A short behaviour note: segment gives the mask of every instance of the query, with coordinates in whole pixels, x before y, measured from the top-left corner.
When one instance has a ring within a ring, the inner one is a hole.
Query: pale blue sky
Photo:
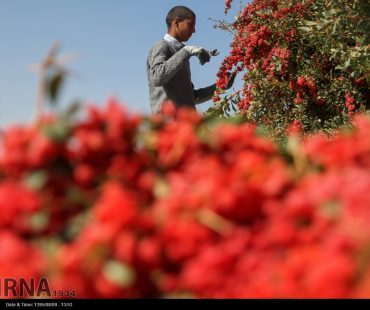
[[[196,32],[187,44],[202,46],[208,49],[219,49],[221,53],[209,63],[202,67],[196,59],[191,59],[192,79],[196,88],[205,87],[215,82],[217,71],[223,59],[229,52],[232,35],[213,27],[213,23],[209,18],[218,20],[226,18],[223,12],[225,0],[51,0],[0,0],[0,127],[10,124],[30,122],[34,110],[37,87],[37,77],[28,70],[28,65],[39,62],[54,41],[59,41],[62,46],[61,54],[78,53],[80,58],[67,66],[79,75],[70,78],[64,88],[59,105],[63,107],[77,98],[87,103],[103,104],[108,97],[115,96],[132,111],[150,114],[146,75],[146,58],[149,48],[166,33],[165,16],[174,5],[184,5],[194,10],[197,15]],[[202,112],[212,105],[211,101],[204,104],[198,110]],[[232,20],[236,10],[227,16]]]

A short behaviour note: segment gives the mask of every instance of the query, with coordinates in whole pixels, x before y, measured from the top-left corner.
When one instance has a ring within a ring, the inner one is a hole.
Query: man
[[[195,90],[191,80],[191,76],[189,58],[196,55],[202,65],[210,61],[211,56],[218,55],[217,51],[209,52],[202,47],[190,46],[185,46],[182,42],[187,42],[195,31],[196,17],[194,12],[188,8],[183,6],[176,6],[169,11],[166,20],[168,31],[164,38],[153,46],[149,52],[147,63],[147,73],[149,88],[151,109],[153,114],[161,114],[165,103],[175,104],[175,108],[184,107],[195,109],[195,105],[211,99],[216,88],[215,84],[205,88]]]

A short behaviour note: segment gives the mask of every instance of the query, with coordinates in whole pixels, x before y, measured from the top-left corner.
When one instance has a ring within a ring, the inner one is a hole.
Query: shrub
[[[364,0],[254,0],[241,10],[234,23],[226,27],[234,32],[234,39],[231,45],[230,55],[226,57],[218,74],[218,90],[214,98],[215,104],[210,113],[220,115],[229,114],[232,108],[243,115],[246,121],[265,126],[274,137],[284,136],[285,132],[292,124],[301,129],[302,133],[307,133],[319,131],[330,132],[345,124],[349,124],[354,113],[369,111],[370,55],[369,47],[370,15],[370,4]],[[244,85],[242,90],[230,95],[222,96],[229,76],[232,71],[245,72],[242,77]],[[230,8],[232,1],[228,0],[226,4],[226,12]],[[225,28],[225,23],[219,26]]]

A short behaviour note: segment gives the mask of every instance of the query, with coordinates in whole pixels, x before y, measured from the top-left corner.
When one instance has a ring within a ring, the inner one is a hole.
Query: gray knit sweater
[[[195,109],[195,105],[211,99],[215,89],[215,84],[205,88],[195,90],[191,80],[191,74],[189,61],[190,57],[190,53],[181,46],[176,46],[165,40],[161,40],[154,45],[149,52],[147,63],[147,73],[149,88],[150,104],[152,113],[160,113],[163,102],[169,100],[175,103],[176,107],[189,107]]]

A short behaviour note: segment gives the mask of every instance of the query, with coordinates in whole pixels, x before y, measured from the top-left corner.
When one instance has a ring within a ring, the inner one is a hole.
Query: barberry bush
[[[240,10],[235,22],[230,24],[221,23],[219,26],[234,33],[230,54],[226,57],[218,74],[218,90],[214,97],[214,105],[209,112],[218,115],[228,115],[233,109],[244,117],[246,121],[262,125],[267,128],[272,136],[279,137],[284,136],[287,129],[293,126],[305,133],[320,131],[331,133],[344,124],[350,124],[354,113],[368,111],[370,107],[370,95],[369,91],[370,79],[370,3],[364,0],[253,0]],[[242,75],[243,88],[239,91],[224,96],[225,86],[232,72],[237,72]],[[232,0],[226,0],[226,12],[231,8]]]
[[[111,99],[103,109],[91,107],[86,117],[74,121],[66,115],[53,118],[44,118],[33,125],[7,128],[2,136],[0,150],[0,278],[47,279],[54,297],[105,298],[154,297],[227,298],[345,298],[370,297],[370,260],[369,255],[370,233],[370,119],[365,116],[354,117],[354,126],[330,139],[321,134],[302,139],[293,133],[286,144],[280,146],[259,135],[257,129],[249,124],[208,121],[188,111],[178,111],[178,120],[167,124],[158,119],[131,115],[117,102]]]

